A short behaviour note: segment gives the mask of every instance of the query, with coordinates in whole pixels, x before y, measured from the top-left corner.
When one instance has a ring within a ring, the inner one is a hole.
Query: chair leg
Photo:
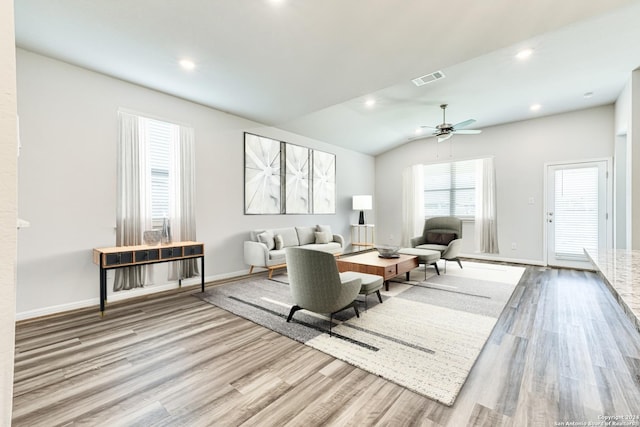
[[[440,275],[439,269],[437,263],[438,262],[434,262],[432,265],[434,266],[438,276],[439,275]],[[446,272],[446,259],[445,261],[445,274]]]
[[[463,268],[461,264],[461,262],[458,258],[454,259],[456,260],[461,269]]]
[[[254,267],[252,264],[250,267],[249,273],[247,274],[251,275],[253,271]]]
[[[382,303],[383,302],[381,296],[379,289],[378,291],[377,289],[376,293],[378,297],[380,303]]]
[[[297,305],[293,305],[291,309],[287,319],[287,322],[290,322],[295,312],[302,309],[303,308]]]
[[[352,304],[353,307],[355,311],[357,318],[359,318],[359,311],[357,307],[357,303],[355,300]]]

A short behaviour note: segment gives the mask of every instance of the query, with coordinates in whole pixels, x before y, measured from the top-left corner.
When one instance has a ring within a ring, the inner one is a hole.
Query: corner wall
[[[19,177],[20,215],[32,225],[19,233],[17,300],[19,317],[24,318],[98,304],[99,270],[92,262],[91,248],[115,245],[117,114],[118,107],[194,126],[196,145],[196,207],[197,239],[204,242],[207,279],[216,279],[247,273],[249,268],[243,262],[243,243],[253,228],[329,224],[334,231],[349,238],[349,224],[355,221],[357,214],[351,210],[351,194],[373,193],[375,160],[371,157],[287,132],[77,67],[18,48],[18,103],[22,141]],[[243,135],[245,131],[337,154],[337,209],[335,215],[244,215],[244,158]],[[175,283],[166,283],[161,264],[154,266],[154,276],[160,286],[176,287]],[[110,300],[133,294],[125,291],[109,296]]]
[[[402,185],[401,177],[403,169],[412,164],[442,162],[492,156],[495,160],[498,210],[497,217],[500,254],[489,258],[540,264],[544,262],[544,202],[545,163],[609,157],[613,157],[614,141],[614,117],[612,104],[589,109],[486,128],[479,135],[457,135],[440,144],[433,138],[413,141],[376,157],[377,242],[400,245],[401,221]],[[474,222],[464,222],[463,227],[463,253],[474,256]],[[511,249],[514,242],[517,249]]]
[[[16,100],[16,68],[13,1],[1,1],[0,6],[0,164],[0,364],[0,425],[7,426],[11,425],[14,360],[16,284],[16,257],[17,231],[16,227],[17,211],[17,115]]]

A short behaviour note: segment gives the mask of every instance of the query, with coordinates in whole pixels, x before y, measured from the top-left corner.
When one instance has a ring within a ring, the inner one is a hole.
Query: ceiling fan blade
[[[453,125],[453,129],[456,130],[467,126],[471,124],[476,122],[476,120],[474,119],[469,119],[467,120]]]
[[[453,131],[457,134],[478,134],[482,132],[481,130],[474,130],[470,129],[464,130],[466,129],[461,129],[459,130],[458,130]]]
[[[436,129],[436,127],[432,126],[428,126],[424,125],[419,127],[421,127],[421,128]]]

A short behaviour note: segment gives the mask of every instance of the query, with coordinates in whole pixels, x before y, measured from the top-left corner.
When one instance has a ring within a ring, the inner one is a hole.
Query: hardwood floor
[[[95,309],[21,323],[17,326],[13,426],[93,425],[159,426],[242,425],[278,426],[295,425],[553,426],[565,421],[598,423],[605,416],[640,416],[640,337],[599,278],[594,273],[528,267],[453,407],[447,407],[208,304],[190,295],[195,289],[179,291],[111,305],[102,320]],[[630,425],[640,425],[637,417]]]

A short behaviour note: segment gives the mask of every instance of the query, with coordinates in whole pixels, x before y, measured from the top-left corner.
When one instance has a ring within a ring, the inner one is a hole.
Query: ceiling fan
[[[445,114],[447,106],[447,104],[443,104],[439,106],[443,111],[443,123],[438,125],[434,127],[430,126],[421,126],[421,128],[426,128],[434,130],[433,135],[438,137],[438,142],[444,141],[448,139],[455,134],[477,134],[482,132],[481,130],[465,129],[461,129],[470,125],[477,120],[469,119],[465,121],[458,123],[454,125],[446,122]]]

